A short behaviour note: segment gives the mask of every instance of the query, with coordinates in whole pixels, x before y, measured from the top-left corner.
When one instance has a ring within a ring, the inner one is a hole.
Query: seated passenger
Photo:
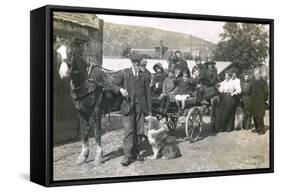
[[[199,75],[200,75],[200,71],[199,68],[193,68],[192,73],[192,77],[195,85],[194,94],[195,92],[196,102],[200,102],[202,101],[203,93],[202,82],[201,84],[202,78],[201,79]]]
[[[169,106],[170,100],[170,96],[173,92],[175,88],[176,87],[174,83],[175,77],[174,72],[173,70],[169,70],[168,75],[169,76],[165,78],[164,83],[163,81],[162,94],[160,96],[161,101],[160,108],[162,112],[166,113]]]
[[[159,96],[162,92],[163,83],[166,77],[168,76],[163,67],[161,63],[157,63],[153,66],[153,71],[154,69],[155,73],[151,81],[150,88],[151,86],[152,94],[153,92],[155,96]]]
[[[215,65],[217,64],[213,61],[209,61],[204,64],[206,67],[206,73],[205,78],[202,79],[202,84],[208,87],[215,87],[218,82],[217,81],[217,69]]]
[[[216,64],[214,61],[210,61],[210,62],[205,63],[206,69],[206,74],[204,78],[203,77],[201,81],[202,83],[203,93],[203,97],[207,100],[208,100],[217,95],[218,95],[218,91],[216,88],[216,86],[218,82],[218,78]]]
[[[199,56],[198,55],[195,59],[195,65],[192,69],[192,75],[196,69],[197,70],[199,71],[198,77],[197,77],[200,81],[205,77],[206,73],[206,68],[202,63],[201,57]]]
[[[190,69],[189,71],[188,65],[186,61],[182,56],[182,54],[178,49],[175,53],[174,64],[175,62],[175,69],[179,69],[181,72],[181,76],[183,76],[183,72],[186,71],[189,77],[190,75]]]
[[[175,96],[176,103],[178,107],[178,111],[181,116],[184,112],[185,106],[185,102],[188,97],[190,97],[193,92],[194,88],[195,82],[192,78],[188,76],[188,72],[186,71],[183,72],[183,77],[176,80],[175,79],[175,84],[178,85],[177,90],[173,93],[177,96]]]

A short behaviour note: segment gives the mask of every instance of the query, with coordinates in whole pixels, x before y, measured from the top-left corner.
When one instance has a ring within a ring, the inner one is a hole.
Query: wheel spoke
[[[192,133],[190,135],[190,139],[193,141],[200,135],[198,134],[199,132],[197,128],[193,128],[192,131]]]
[[[196,118],[196,114],[193,114],[192,117],[194,120]]]
[[[190,134],[190,138],[192,138],[194,130],[194,129],[193,127],[190,131],[190,132],[189,136]]]
[[[196,122],[198,125],[200,122],[200,120],[197,119]]]
[[[201,111],[196,108],[191,108],[187,117],[186,118],[186,134],[189,138],[190,141],[193,142],[197,140],[198,139],[201,132],[202,124],[202,120]]]

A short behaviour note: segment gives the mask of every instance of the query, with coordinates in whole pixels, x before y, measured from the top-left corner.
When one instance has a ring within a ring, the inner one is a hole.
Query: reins
[[[105,67],[95,65],[95,67],[99,68],[105,71],[107,71],[108,74],[115,74],[119,72],[121,70],[116,71],[104,68]]]
[[[92,79],[90,77],[92,71],[95,67],[112,73],[108,73],[111,74],[115,74],[119,72],[120,71],[115,71],[107,69],[97,65],[89,63],[87,66],[85,78],[82,84],[76,87],[74,87],[73,80],[71,80],[71,88],[75,91],[82,89],[87,83],[89,81],[94,83],[99,86],[100,86],[100,83],[99,83]],[[72,73],[77,73],[76,71],[72,71]]]
[[[111,74],[115,74],[119,72],[120,71],[115,71],[108,69],[105,68],[101,66],[95,65],[94,63],[90,62],[86,62],[87,64],[85,75],[85,77],[83,81],[80,86],[75,87],[72,79],[70,82],[70,85],[72,90],[76,91],[80,90],[85,87],[86,83],[87,85],[88,81],[90,81],[94,83],[98,86],[102,85],[101,84],[97,82],[93,79],[90,79],[90,76],[92,71],[95,67],[100,69],[106,71],[106,73]],[[84,62],[84,58],[80,55],[79,54],[75,54],[74,51],[72,51],[69,60],[68,58],[66,64],[74,62],[73,61],[75,56],[79,58],[82,62]],[[70,68],[72,68],[70,64],[69,66],[71,74],[72,73],[79,73],[79,71],[75,71]]]

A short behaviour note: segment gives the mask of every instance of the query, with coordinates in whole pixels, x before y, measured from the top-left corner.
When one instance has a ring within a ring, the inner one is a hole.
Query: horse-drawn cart
[[[152,102],[152,115],[157,117],[159,121],[160,120],[164,119],[165,123],[170,131],[174,133],[178,127],[179,124],[184,125],[185,131],[185,135],[190,142],[194,142],[198,140],[202,131],[203,125],[203,115],[209,114],[211,118],[211,125],[215,115],[214,113],[216,105],[216,95],[211,95],[213,96],[203,100],[208,102],[203,103],[201,99],[196,98],[196,96],[191,97],[186,100],[185,115],[181,115],[178,113],[178,109],[174,100],[172,99],[169,106],[168,110],[164,113],[160,106],[161,100],[157,97],[153,97]]]

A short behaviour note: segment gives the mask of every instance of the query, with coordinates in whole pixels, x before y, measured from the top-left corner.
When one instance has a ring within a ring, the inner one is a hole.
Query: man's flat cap
[[[132,53],[130,56],[130,60],[133,61],[141,61],[142,60],[142,56],[141,55],[136,53]]]

